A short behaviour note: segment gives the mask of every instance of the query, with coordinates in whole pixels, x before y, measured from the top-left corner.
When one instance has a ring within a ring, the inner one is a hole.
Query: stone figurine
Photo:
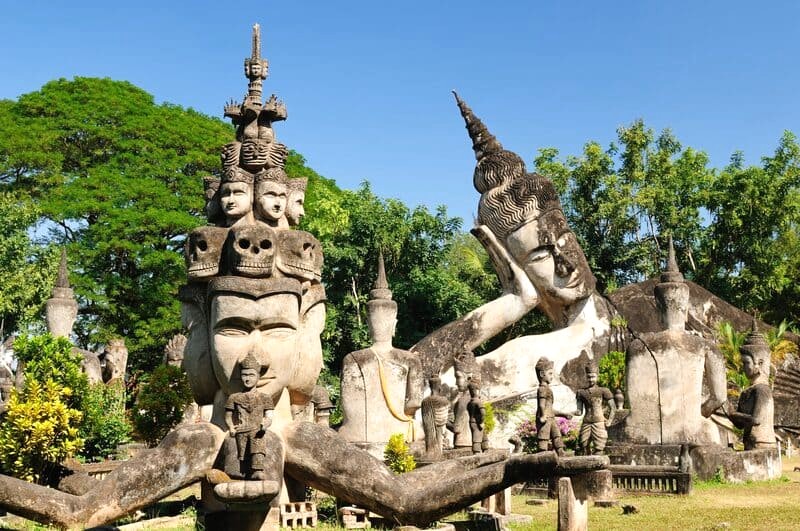
[[[597,386],[598,374],[597,367],[592,363],[588,363],[586,367],[587,387],[577,392],[577,408],[576,415],[584,415],[579,434],[579,442],[584,455],[597,454],[603,454],[608,438],[607,428],[613,422],[616,406],[613,395],[608,388]],[[607,419],[604,412],[604,405],[608,406],[609,412]]]
[[[552,447],[559,456],[564,455],[564,445],[559,427],[556,421],[556,417],[562,417],[568,419],[572,418],[572,414],[556,411],[553,406],[553,393],[550,385],[554,376],[554,363],[544,356],[537,361],[536,368],[536,374],[540,385],[537,390],[537,403],[536,422],[538,451],[545,451]]]
[[[377,457],[382,457],[384,448],[392,434],[403,433],[409,443],[415,440],[414,414],[421,405],[423,381],[421,368],[417,357],[410,352],[394,347],[391,342],[396,327],[397,304],[393,299],[386,278],[382,253],[378,260],[378,276],[368,302],[368,322],[370,334],[373,343],[369,348],[348,354],[343,361],[341,385],[341,401],[344,420],[338,432],[345,439],[367,449]]]
[[[471,447],[473,453],[482,453],[485,441],[484,424],[486,414],[484,404],[479,395],[480,388],[474,380],[469,383],[468,388],[470,399],[467,406],[467,410],[469,417],[469,423],[471,438]]]
[[[267,478],[265,471],[265,458],[267,452],[265,434],[271,424],[274,405],[270,397],[258,391],[256,387],[261,371],[261,365],[251,353],[240,363],[240,377],[245,391],[229,395],[225,408],[225,423],[228,429],[229,435],[235,439],[238,459],[247,479],[263,480]]]
[[[312,396],[322,365],[321,335],[325,321],[325,292],[320,280],[323,256],[313,235],[296,230],[278,232],[298,234],[271,246],[275,267],[229,268],[232,245],[218,245],[213,253],[203,253],[202,236],[226,227],[205,227],[196,234],[196,253],[187,245],[187,284],[179,290],[182,321],[188,333],[183,365],[198,404],[214,406],[211,422],[183,423],[170,432],[157,447],[123,463],[103,479],[81,486],[80,493],[71,494],[0,475],[0,508],[26,518],[63,527],[94,527],[112,522],[198,481],[203,482],[203,515],[207,529],[261,529],[278,527],[274,509],[289,496],[280,495],[283,476],[329,494],[347,503],[355,503],[394,522],[422,527],[517,483],[567,471],[571,474],[607,467],[607,457],[562,458],[551,452],[527,455],[490,452],[435,463],[398,476],[377,459],[325,426],[293,418],[294,413],[305,409]],[[410,424],[403,418],[418,407],[421,382],[416,355],[395,355],[391,340],[395,312],[385,280],[373,289],[370,323],[377,348],[351,358],[351,370],[365,369],[362,385],[370,385],[370,395],[351,395],[351,403],[365,407],[376,403],[387,410],[390,403],[402,428]],[[274,418],[264,434],[281,446],[281,452],[267,452],[266,480],[237,476],[238,452],[225,420],[229,398],[246,390],[239,367],[249,355],[263,368],[252,389],[269,397],[274,402]],[[256,26],[253,38],[253,52],[245,67],[250,84],[243,104],[228,103],[224,114],[233,119],[239,144],[254,138],[261,142],[246,154],[254,159],[236,162],[245,154],[232,148],[223,162],[227,177],[229,170],[253,171],[259,162],[261,143],[268,144],[265,168],[282,166],[281,150],[276,150],[272,123],[286,118],[285,107],[273,97],[261,106],[261,82],[266,76],[268,63],[260,58],[260,33]],[[224,178],[219,190],[227,225],[237,224],[221,196],[226,183],[243,182]],[[386,385],[377,384],[382,372]],[[409,390],[409,379],[418,383]]]
[[[688,288],[678,268],[671,237],[667,266],[654,290],[663,330],[657,332],[640,334],[628,347],[626,354],[625,388],[631,413],[625,419],[622,429],[625,442],[653,444],[721,444],[718,426],[709,418],[727,399],[724,359],[715,342],[687,332],[685,328],[688,306]]]
[[[443,385],[438,377],[431,377],[428,381],[431,395],[422,400],[421,406],[423,427],[425,438],[425,459],[431,461],[442,459],[442,452],[445,443],[444,432],[448,417],[450,405],[447,386]]]
[[[754,319],[753,328],[740,350],[743,371],[750,382],[750,387],[746,388],[739,396],[737,411],[729,415],[734,425],[743,430],[744,449],[776,448],[776,438],[774,430],[774,404],[769,379],[771,363],[771,350],[764,337],[758,330]]]
[[[461,367],[457,367],[455,371],[455,389],[451,401],[451,419],[447,427],[453,434],[453,448],[472,448],[472,441],[469,420],[468,406],[470,399],[470,395],[468,390],[469,380],[469,376]]]

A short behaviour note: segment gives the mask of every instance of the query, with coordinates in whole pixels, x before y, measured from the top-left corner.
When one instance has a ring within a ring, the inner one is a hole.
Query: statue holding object
[[[598,377],[597,367],[591,362],[586,365],[586,376],[589,385],[585,388],[577,391],[577,408],[576,415],[584,415],[579,434],[580,447],[584,455],[594,454],[598,455],[603,454],[608,438],[607,428],[613,421],[616,409],[613,395],[609,389],[597,385]],[[604,416],[604,404],[608,405],[609,411],[608,419]]]

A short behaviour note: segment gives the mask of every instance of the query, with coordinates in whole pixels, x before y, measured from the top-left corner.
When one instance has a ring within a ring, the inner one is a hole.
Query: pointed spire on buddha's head
[[[377,272],[376,280],[372,290],[370,292],[370,300],[391,300],[393,295],[389,287],[385,271],[384,258],[381,250],[378,257]]]
[[[503,151],[503,148],[499,141],[492,135],[482,121],[477,117],[466,103],[453,91],[456,101],[466,125],[468,132],[473,143],[473,148],[476,158],[479,162],[489,154]]]
[[[662,273],[660,278],[662,282],[683,282],[684,278],[678,267],[671,233],[668,238],[668,256],[666,269]]]

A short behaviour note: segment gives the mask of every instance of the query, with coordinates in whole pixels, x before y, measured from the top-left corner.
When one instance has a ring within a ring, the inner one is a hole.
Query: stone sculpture
[[[451,401],[451,416],[452,420],[448,424],[448,429],[453,432],[453,448],[472,448],[472,441],[469,420],[468,406],[470,399],[468,388],[470,376],[467,374],[466,370],[458,360],[456,360],[455,373],[455,389]],[[462,354],[462,359],[468,358],[471,352],[467,352],[465,357]]]
[[[485,439],[484,436],[485,406],[479,396],[479,387],[474,380],[469,383],[468,388],[470,399],[467,406],[467,410],[469,417],[469,423],[471,438],[471,447],[473,453],[479,453],[483,452]]]
[[[577,408],[576,415],[584,415],[579,434],[579,442],[584,455],[597,454],[603,454],[608,438],[607,428],[613,421],[616,409],[614,397],[608,388],[597,386],[598,372],[595,365],[590,363],[586,365],[587,387],[577,392]],[[610,411],[607,419],[604,412],[604,404],[608,406]]]
[[[288,180],[284,171],[279,168],[271,168],[257,175],[256,188],[256,209],[259,219],[263,220],[272,227],[279,227],[284,228],[289,226],[286,220],[287,197],[288,193]]]
[[[265,465],[267,451],[265,433],[271,424],[274,405],[270,397],[258,391],[256,387],[261,371],[261,366],[251,352],[240,363],[240,377],[245,391],[229,395],[225,408],[225,421],[230,436],[235,440],[238,460],[240,464],[240,469],[245,478],[257,480],[266,480]],[[277,453],[281,449],[272,449]]]
[[[187,338],[182,334],[177,334],[173,336],[165,347],[163,363],[170,366],[181,367],[184,357],[184,352],[187,342]]]
[[[444,432],[448,417],[450,406],[447,387],[443,385],[438,377],[431,377],[428,381],[431,395],[422,400],[421,406],[423,427],[425,438],[425,460],[434,461],[442,458],[442,451],[445,443]]]
[[[298,237],[281,239],[274,248],[274,267],[257,268],[249,276],[232,269],[228,255],[232,252],[233,238],[216,253],[217,266],[206,269],[187,255],[187,285],[180,290],[182,318],[189,333],[183,363],[198,403],[214,405],[213,421],[178,425],[157,447],[126,462],[96,484],[84,486],[82,494],[69,494],[0,475],[0,507],[20,516],[65,527],[96,527],[146,506],[202,479],[205,526],[216,529],[261,529],[278,526],[270,507],[277,504],[282,475],[337,497],[347,503],[355,503],[394,522],[423,526],[522,481],[557,474],[572,475],[608,466],[607,457],[558,458],[554,452],[508,456],[503,452],[491,452],[435,463],[397,477],[381,461],[344,440],[339,433],[315,423],[293,420],[292,413],[305,407],[312,394],[321,366],[320,334],[324,325],[324,290],[319,282],[322,264],[320,249],[310,253],[313,235],[285,229],[278,233],[299,233]],[[264,480],[237,478],[233,474],[238,456],[233,439],[226,437],[225,406],[230,396],[245,390],[240,363],[251,354],[263,368],[254,389],[270,397],[276,406],[273,421],[264,436],[274,435],[284,452],[268,453]],[[237,143],[252,138],[275,145],[271,123],[286,116],[284,107],[274,98],[260,106],[261,81],[266,74],[266,61],[259,58],[256,28],[252,57],[244,63],[250,82],[244,104],[226,106],[225,114],[233,118],[237,128]],[[265,166],[281,164],[281,150],[268,150]],[[375,299],[386,309],[388,287],[379,285]],[[230,155],[223,164],[239,164],[237,156]],[[206,254],[203,263],[214,261]]]
[[[552,447],[558,455],[564,455],[564,445],[559,427],[556,421],[556,417],[571,419],[571,414],[558,411],[553,408],[553,395],[550,384],[554,376],[554,363],[544,356],[537,361],[536,368],[536,374],[540,385],[537,391],[537,403],[536,422],[538,451],[545,451]]]
[[[373,344],[369,348],[348,354],[343,360],[341,401],[344,420],[338,431],[341,436],[363,448],[380,458],[391,435],[402,432],[410,443],[416,439],[414,415],[421,405],[423,380],[420,362],[413,353],[393,347],[391,341],[396,327],[397,304],[393,299],[386,278],[383,257],[380,253],[378,260],[378,275],[368,303],[368,325]]]
[[[289,226],[295,227],[299,225],[305,215],[305,192],[308,180],[305,178],[297,178],[288,180],[288,195],[285,215]]]
[[[53,289],[52,296],[46,303],[46,323],[48,331],[55,337],[62,337],[69,338],[77,315],[78,306],[75,300],[73,289],[70,287],[68,277],[66,249],[62,248],[57,278]]]
[[[740,394],[736,413],[729,414],[731,421],[738,427],[744,430],[743,437],[745,451],[749,450],[776,447],[776,439],[774,431],[774,404],[769,379],[771,359],[771,350],[764,337],[757,329],[757,324],[754,319],[753,327],[745,343],[740,350],[743,371],[749,380],[751,385]]]
[[[128,351],[123,338],[110,339],[100,357],[103,362],[102,374],[104,383],[109,383],[114,380],[124,380],[127,365],[128,355]]]
[[[640,334],[628,347],[626,358],[626,392],[631,411],[624,424],[623,432],[626,442],[657,444],[677,443],[720,444],[719,429],[708,417],[726,401],[726,383],[723,357],[715,343],[687,332],[685,328],[688,302],[688,289],[677,266],[674,250],[670,237],[668,265],[654,291],[664,328],[660,332]]]

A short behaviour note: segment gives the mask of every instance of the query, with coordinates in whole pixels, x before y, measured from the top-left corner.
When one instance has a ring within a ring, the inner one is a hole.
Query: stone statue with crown
[[[416,438],[414,415],[421,405],[423,390],[422,370],[418,357],[408,351],[393,347],[392,342],[396,325],[397,305],[388,286],[382,252],[378,259],[377,278],[367,303],[369,333],[373,342],[369,348],[350,353],[343,360],[341,384],[341,400],[344,419],[338,431],[343,438],[365,449],[378,458],[382,458],[384,448],[393,434],[402,433],[408,442],[413,442]]]

